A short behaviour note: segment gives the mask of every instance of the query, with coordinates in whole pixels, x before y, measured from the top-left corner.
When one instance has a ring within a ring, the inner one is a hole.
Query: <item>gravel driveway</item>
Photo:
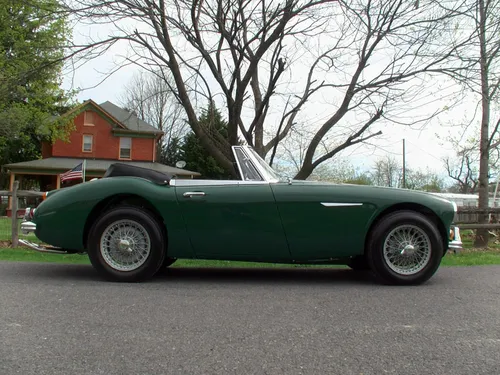
[[[500,266],[453,268],[442,267],[431,281],[419,287],[389,287],[376,284],[369,276],[345,270],[172,269],[151,282],[139,284],[119,284],[100,281],[91,266],[0,262],[0,374],[107,374],[398,374],[489,374],[500,374]]]

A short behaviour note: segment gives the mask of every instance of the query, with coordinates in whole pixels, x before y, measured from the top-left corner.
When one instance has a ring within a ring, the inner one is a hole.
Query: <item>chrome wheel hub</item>
[[[120,250],[125,252],[129,252],[129,253],[133,251],[133,250],[131,247],[130,242],[129,240],[121,239],[118,242],[118,246]]]
[[[415,252],[415,248],[414,246],[409,244],[410,245],[406,245],[401,252],[402,255],[406,255],[409,256],[414,254]]]
[[[111,267],[119,271],[132,271],[142,266],[149,256],[151,249],[151,243],[149,235],[145,228],[140,224],[132,220],[119,220],[109,225],[103,232],[100,243],[100,248],[101,254],[105,262]]]
[[[395,272],[402,275],[412,275],[417,273],[423,269],[429,262],[431,258],[431,242],[425,231],[418,227],[413,225],[401,225],[392,230],[388,235],[384,243],[383,250],[384,259],[389,268]]]

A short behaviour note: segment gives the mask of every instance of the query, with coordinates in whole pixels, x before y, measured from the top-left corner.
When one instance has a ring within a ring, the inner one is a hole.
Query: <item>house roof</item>
[[[89,99],[76,106],[67,112],[60,116],[53,116],[52,119],[55,120],[60,117],[65,117],[84,110],[89,105],[93,106],[95,109],[110,120],[115,126],[123,131],[127,131],[139,133],[147,133],[156,136],[164,134],[164,132],[158,129],[137,117],[136,115],[120,107],[109,101],[98,104],[91,99]]]
[[[116,105],[109,101],[107,101],[100,104],[99,105],[102,109],[113,117],[126,127],[128,130],[140,132],[157,133],[162,133],[162,131],[156,128],[142,120],[132,113]]]
[[[29,174],[44,173],[59,174],[67,171],[73,168],[83,161],[82,158],[50,157],[48,158],[3,165],[3,168],[8,169],[15,173],[22,173]],[[154,170],[165,173],[181,176],[187,176],[191,177],[200,176],[200,173],[183,169],[177,168],[154,162],[131,161],[121,160],[99,159],[86,159],[86,171],[90,174],[103,174],[109,167],[112,163],[123,163]]]

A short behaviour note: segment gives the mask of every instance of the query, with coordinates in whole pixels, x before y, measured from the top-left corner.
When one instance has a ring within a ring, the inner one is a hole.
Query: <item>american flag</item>
[[[83,162],[78,165],[72,169],[60,175],[61,182],[63,182],[69,180],[79,179],[83,179]]]

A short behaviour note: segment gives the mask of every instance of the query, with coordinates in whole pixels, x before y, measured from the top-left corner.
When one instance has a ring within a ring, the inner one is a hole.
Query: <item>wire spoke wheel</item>
[[[412,275],[416,274],[425,268],[431,259],[432,246],[430,238],[422,228],[414,225],[401,225],[394,228],[387,236],[383,245],[383,256],[388,267],[393,271],[401,275]]]
[[[397,285],[419,285],[430,279],[438,269],[445,251],[445,241],[440,232],[438,224],[426,215],[422,213],[409,210],[399,210],[383,216],[371,232],[367,244],[367,260],[376,278],[384,284]]]
[[[100,241],[100,252],[105,262],[112,268],[118,271],[132,271],[137,269],[145,263],[151,251],[151,242],[150,237],[145,227],[133,220],[123,219],[114,222],[107,226],[102,233]]]

